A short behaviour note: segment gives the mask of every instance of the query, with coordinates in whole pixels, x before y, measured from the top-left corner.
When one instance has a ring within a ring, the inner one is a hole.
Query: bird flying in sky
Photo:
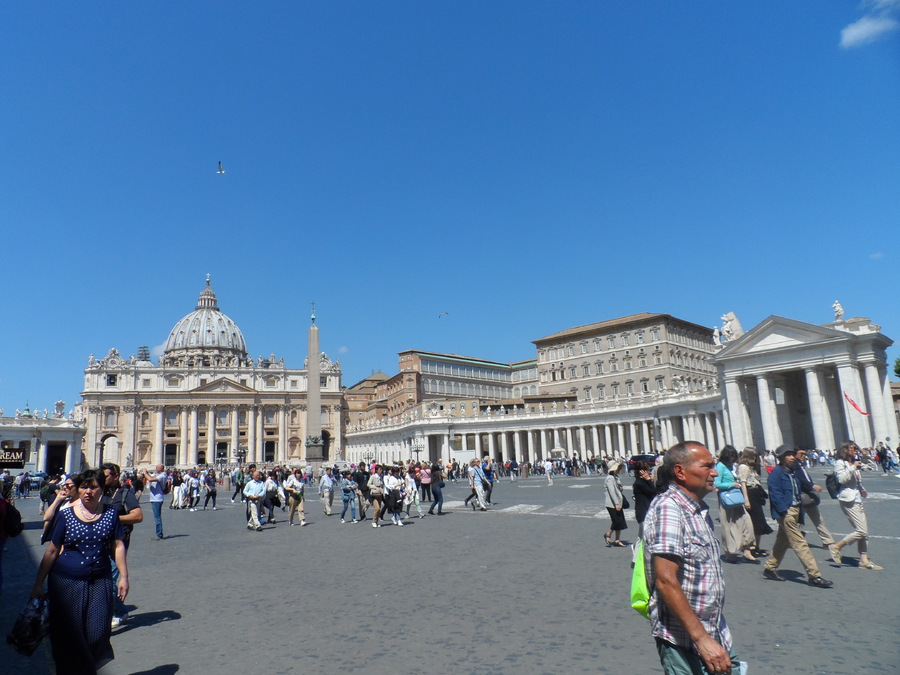
[[[218,168],[217,173],[220,174],[225,174],[226,172],[224,169],[221,161],[219,161],[218,164]]]
[[[438,317],[439,318],[441,318],[449,314],[449,313],[445,311],[446,312],[442,312]]]

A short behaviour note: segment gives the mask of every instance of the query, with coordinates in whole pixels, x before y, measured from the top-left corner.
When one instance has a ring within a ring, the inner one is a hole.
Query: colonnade
[[[376,460],[383,463],[413,459],[447,462],[452,458],[482,457],[486,454],[498,461],[538,462],[551,457],[551,452],[555,450],[568,457],[576,455],[583,459],[598,455],[605,457],[623,458],[642,453],[658,453],[683,440],[698,440],[716,451],[726,443],[724,417],[720,410],[628,420],[572,424],[545,420],[528,420],[532,424],[515,426],[500,417],[487,429],[484,419],[455,419],[441,430],[408,428],[393,433],[365,434],[369,438],[349,436],[347,440],[347,454],[350,461]]]

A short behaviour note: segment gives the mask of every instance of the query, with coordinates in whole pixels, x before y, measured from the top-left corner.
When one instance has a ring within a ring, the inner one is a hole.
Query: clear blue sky
[[[310,302],[316,300],[323,350],[342,362],[347,386],[378,369],[396,373],[398,350],[417,348],[509,361],[534,357],[533,339],[573,326],[643,311],[664,312],[711,327],[733,310],[747,330],[772,313],[820,324],[832,320],[831,302],[840,298],[848,316],[868,316],[900,342],[896,276],[900,209],[900,1],[700,2],[230,2],[180,2],[6,2],[0,12],[0,212],[3,254],[0,406],[6,410],[77,402],[88,355],[160,345],[178,319],[192,310],[209,272],[222,310],[240,325],[253,357],[274,352],[294,368],[304,363]]]

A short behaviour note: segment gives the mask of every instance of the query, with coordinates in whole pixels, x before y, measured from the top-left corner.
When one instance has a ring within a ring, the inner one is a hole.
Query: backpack
[[[825,480],[826,488],[830,497],[837,500],[841,487],[834,471],[828,471],[825,476]]]
[[[3,528],[2,535],[9,538],[19,536],[24,529],[21,515],[17,508],[8,500],[0,498],[0,512],[2,512],[2,524]]]

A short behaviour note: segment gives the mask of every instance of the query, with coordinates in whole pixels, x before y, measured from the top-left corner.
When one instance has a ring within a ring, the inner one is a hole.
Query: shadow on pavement
[[[127,620],[114,634],[121,634],[136,628],[142,628],[162,623],[168,621],[178,620],[182,618],[182,614],[169,610],[164,611],[150,612],[139,614],[131,614]],[[160,671],[164,673],[170,671]],[[157,672],[155,671],[146,671],[149,672]]]
[[[170,675],[179,671],[180,669],[179,665],[175,664],[164,664],[149,670],[137,671],[131,674],[134,675]]]

